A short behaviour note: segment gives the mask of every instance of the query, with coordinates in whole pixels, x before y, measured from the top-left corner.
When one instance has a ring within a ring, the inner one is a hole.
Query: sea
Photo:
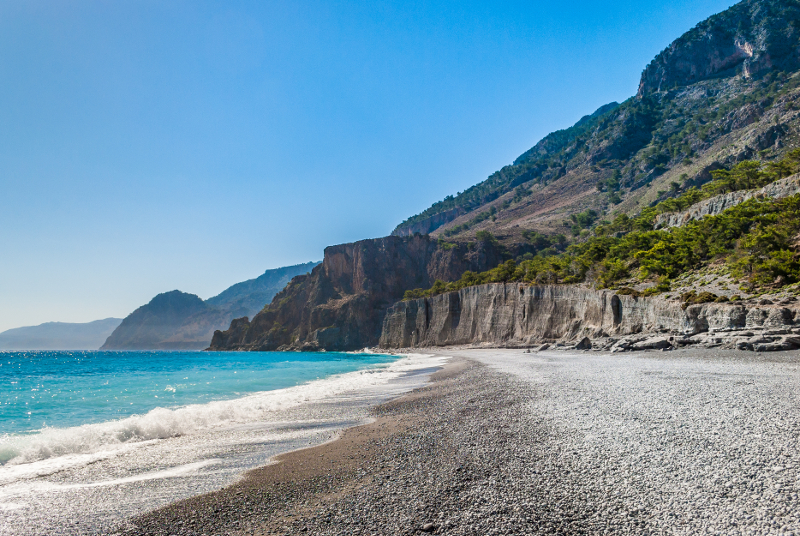
[[[391,355],[368,352],[334,353],[147,351],[34,351],[0,353],[0,536],[108,534],[121,527],[133,516],[187,497],[215,490],[235,482],[249,469],[265,465],[277,454],[330,441],[344,428],[370,422],[370,408],[424,384],[430,374],[443,364],[444,358],[423,354]]]

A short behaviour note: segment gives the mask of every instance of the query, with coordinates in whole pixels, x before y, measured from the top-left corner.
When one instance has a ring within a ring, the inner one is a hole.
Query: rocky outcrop
[[[433,215],[425,219],[408,224],[402,224],[397,226],[392,233],[392,236],[411,236],[415,234],[421,234],[425,235],[429,234],[440,227],[454,220],[466,212],[463,208],[454,208]]]
[[[695,204],[685,211],[661,214],[656,217],[654,224],[656,228],[666,228],[684,225],[690,221],[700,219],[706,216],[718,215],[725,210],[740,204],[750,199],[778,199],[792,196],[800,193],[800,173],[772,183],[758,190],[745,190],[733,192],[713,197]]]
[[[236,320],[228,330],[215,332],[210,350],[354,350],[377,344],[386,310],[401,298],[407,289],[428,288],[438,279],[449,281],[457,279],[467,270],[481,271],[497,266],[503,259],[499,246],[483,241],[469,249],[465,246],[441,248],[436,241],[420,234],[408,237],[387,237],[334,246],[326,248],[323,262],[308,275],[297,277],[266,307],[249,322],[245,319]]]
[[[790,306],[770,305],[703,304],[682,308],[680,303],[656,297],[644,298],[616,294],[612,291],[553,285],[535,286],[514,283],[476,286],[428,298],[399,302],[388,311],[384,320],[379,346],[385,348],[433,347],[455,345],[478,345],[528,347],[545,343],[587,347],[587,336],[593,347],[620,350],[668,348],[693,344],[725,346],[766,351],[769,345],[787,347],[800,342],[795,333],[800,333],[797,301]]]
[[[643,72],[638,93],[639,97],[687,85],[709,78],[740,73],[746,76],[752,76],[768,69],[794,70],[800,66],[800,29],[793,25],[787,25],[786,21],[796,20],[800,14],[800,4],[795,0],[745,0],[727,10],[704,21],[675,41],[655,58]]]

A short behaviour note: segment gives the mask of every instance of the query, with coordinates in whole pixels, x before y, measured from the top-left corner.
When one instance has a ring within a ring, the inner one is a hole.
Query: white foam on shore
[[[201,432],[205,430],[270,421],[276,412],[307,403],[312,403],[378,388],[409,372],[440,365],[447,359],[420,354],[408,354],[391,363],[364,370],[341,374],[289,388],[257,393],[236,399],[172,408],[157,408],[143,415],[137,415],[117,420],[68,428],[47,428],[30,435],[10,435],[0,438],[0,462],[6,461],[0,468],[0,483],[7,483],[23,478],[52,473],[67,467],[91,463],[158,440]]]

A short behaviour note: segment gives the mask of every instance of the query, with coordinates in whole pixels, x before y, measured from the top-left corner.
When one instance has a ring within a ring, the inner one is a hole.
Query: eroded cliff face
[[[631,349],[638,344],[638,349],[696,344],[728,345],[745,349],[755,349],[756,345],[785,345],[800,344],[795,322],[800,320],[797,306],[716,304],[695,305],[683,309],[679,303],[656,297],[642,298],[616,294],[612,291],[553,285],[535,286],[514,283],[475,286],[429,298],[399,302],[388,311],[384,320],[379,346],[383,348],[401,348],[483,344],[495,346],[525,347],[548,342],[577,342],[587,337],[608,348]],[[656,342],[646,342],[665,332],[672,335]],[[759,349],[785,349],[763,347]]]
[[[649,64],[642,76],[638,93],[640,97],[713,77],[740,73],[746,76],[752,76],[768,69],[795,70],[800,64],[800,51],[798,47],[799,27],[784,22],[795,20],[800,16],[800,4],[795,0],[745,0],[727,10],[704,21],[675,41]]]
[[[426,236],[417,235],[408,237],[389,237],[333,246],[326,248],[323,262],[308,275],[297,277],[249,322],[246,318],[234,320],[228,330],[215,332],[210,350],[354,350],[377,344],[386,310],[401,298],[407,289],[430,287],[436,279],[448,281],[457,279],[467,270],[482,271],[495,266],[503,260],[500,250],[489,243],[479,243],[469,250],[465,247],[441,248],[436,241]]]

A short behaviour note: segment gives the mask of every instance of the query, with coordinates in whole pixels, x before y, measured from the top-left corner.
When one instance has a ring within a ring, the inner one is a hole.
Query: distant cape
[[[0,350],[96,350],[103,344],[106,339],[121,323],[123,319],[115,318],[108,318],[86,323],[72,323],[50,322],[39,325],[11,329],[0,333]]]

